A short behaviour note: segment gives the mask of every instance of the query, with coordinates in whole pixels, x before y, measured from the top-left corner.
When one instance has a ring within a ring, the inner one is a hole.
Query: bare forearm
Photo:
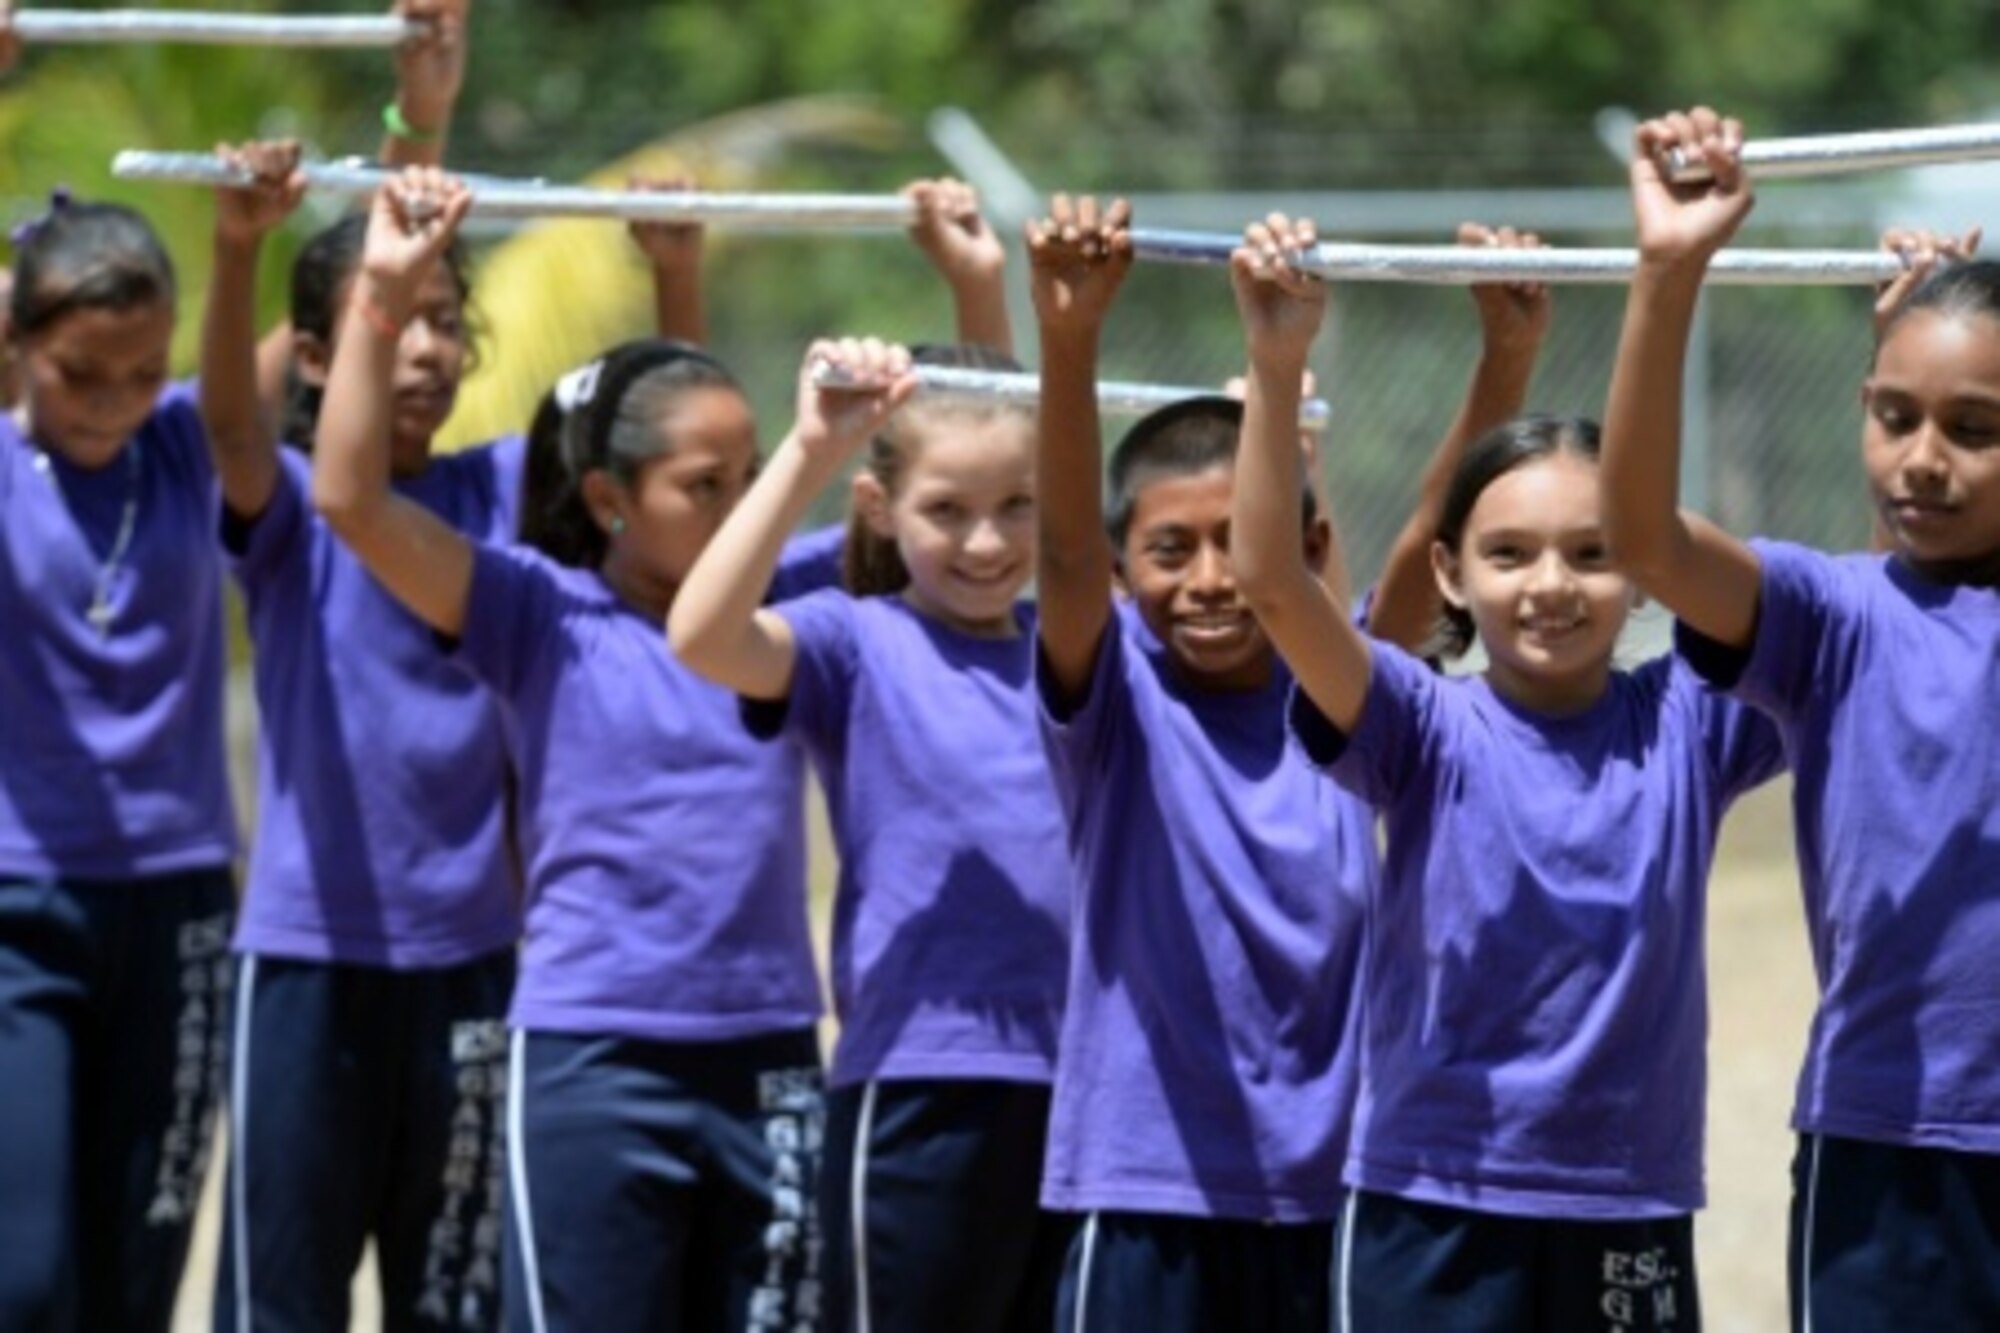
[[[1083,689],[1101,637],[1110,618],[1114,565],[1103,523],[1103,469],[1096,389],[1097,345],[1094,331],[1087,336],[1053,336],[1044,328],[1042,339],[1042,393],[1039,411],[1037,472],[1039,540],[1038,583],[1040,640],[1059,687],[1073,694]]]
[[[394,324],[406,316],[372,293],[365,276],[356,280],[328,378],[315,447],[313,503],[336,529],[362,520],[389,496],[391,465],[390,436],[393,406],[392,385],[398,343],[375,323]]]
[[[961,280],[953,285],[957,340],[961,344],[984,347],[1010,356],[1014,355],[1013,336],[1005,292],[1004,273],[997,271],[991,275]]]
[[[1051,340],[1045,333],[1043,343],[1042,393],[1039,408],[1038,503],[1041,549],[1045,559],[1060,568],[1081,570],[1087,576],[1101,575],[1108,586],[1112,565],[1103,525],[1103,487],[1100,420],[1096,395],[1097,349],[1094,339]]]
[[[1431,567],[1431,548],[1453,478],[1471,444],[1491,430],[1521,414],[1535,366],[1536,348],[1522,350],[1482,352],[1458,411],[1427,462],[1420,481],[1417,503],[1393,542],[1369,611],[1369,630],[1375,636],[1414,652],[1432,635],[1441,615],[1440,597]]]
[[[410,166],[440,166],[444,164],[450,120],[454,109],[450,100],[439,101],[408,89],[399,89],[394,104],[403,122],[413,133],[409,136],[386,131],[378,155],[379,164],[394,169]]]
[[[1605,533],[1615,558],[1630,569],[1645,569],[1671,559],[1685,532],[1677,511],[1685,354],[1699,293],[1700,270],[1662,270],[1642,265],[1631,288],[1607,399],[1601,467]]]
[[[204,316],[200,387],[200,405],[212,456],[228,507],[242,514],[259,514],[268,502],[276,470],[274,425],[261,409],[254,318],[256,272],[261,246],[259,242],[216,238],[210,293]]]
[[[770,679],[776,666],[779,675],[789,676],[789,661],[772,661],[768,636],[759,631],[758,614],[777,569],[787,537],[804,517],[814,497],[832,481],[839,465],[811,456],[793,436],[777,448],[755,483],[718,530],[677,593],[667,627],[672,650],[694,670],[738,692],[764,698],[780,693],[786,681]]]
[[[1296,442],[1302,363],[1266,361],[1252,363],[1246,383],[1242,437],[1238,455],[1231,521],[1233,570],[1252,605],[1296,594],[1301,585],[1316,585],[1316,579],[1306,563],[1301,528],[1303,486]]]
[[[660,337],[697,346],[706,346],[708,339],[705,298],[701,283],[699,261],[689,265],[654,263],[653,276],[657,333]]]

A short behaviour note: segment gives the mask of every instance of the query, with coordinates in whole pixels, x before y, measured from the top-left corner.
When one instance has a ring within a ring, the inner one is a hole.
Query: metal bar
[[[1398,282],[1449,285],[1506,282],[1532,282],[1558,284],[1619,284],[1630,280],[1639,264],[1636,249],[1504,249],[1455,246],[1382,245],[1324,242],[1296,259],[1302,269],[1326,278],[1352,282]],[[1901,258],[1880,250],[1735,250],[1720,251],[1709,265],[1708,282],[1725,285],[1872,285],[1890,280],[1904,270]],[[1195,264],[1226,264],[1241,238],[1224,233],[1133,231],[1134,252],[1142,259]]]
[[[150,10],[22,10],[13,14],[10,27],[21,40],[33,44],[84,43],[174,43],[279,47],[340,48],[395,46],[421,31],[421,25],[398,16],[290,16]]]
[[[1031,406],[1039,402],[1041,392],[1040,377],[1034,373],[993,371],[956,367],[921,365],[913,367],[922,392],[966,395]],[[1194,398],[1219,395],[1220,390],[1136,383],[1104,381],[1096,386],[1100,410],[1114,416],[1141,416],[1161,408]],[[851,388],[858,384],[842,368],[822,361],[813,367],[813,383],[824,388]],[[1330,421],[1331,407],[1325,399],[1314,397],[1301,402],[1300,427],[1320,430]]]
[[[1747,172],[1756,180],[1808,177],[1929,164],[2000,159],[2000,124],[1966,125],[1811,136],[1745,141],[1740,158]],[[1707,167],[1677,149],[1667,153],[1665,165],[1669,180],[1691,184],[1708,178]]]
[[[899,195],[759,194],[630,191],[556,185],[503,177],[463,177],[473,191],[472,214],[488,218],[521,219],[584,217],[725,224],[743,230],[866,232],[901,230],[912,220],[911,204]],[[120,178],[220,187],[248,184],[251,175],[213,155],[125,150],[114,157],[113,174]],[[395,175],[382,169],[343,162],[304,166],[309,189],[348,196],[368,196]]]

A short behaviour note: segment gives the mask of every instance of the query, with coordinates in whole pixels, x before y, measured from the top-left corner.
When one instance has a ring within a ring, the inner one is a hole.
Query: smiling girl
[[[1232,267],[1253,362],[1236,501],[1237,579],[1300,683],[1291,725],[1313,760],[1382,815],[1388,837],[1361,968],[1362,1040],[1359,1104],[1345,1174],[1352,1189],[1339,1228],[1335,1288],[1341,1329],[1565,1330],[1600,1324],[1615,1303],[1621,1328],[1698,1329],[1691,1214],[1701,1205],[1705,1016],[1703,901],[1717,828],[1729,802],[1782,767],[1775,728],[1748,709],[1708,692],[1687,664],[1670,656],[1624,672],[1612,659],[1635,589],[1611,563],[1601,524],[1594,425],[1534,417],[1493,430],[1469,449],[1452,480],[1434,536],[1433,563],[1456,650],[1476,636],[1490,663],[1482,674],[1453,678],[1355,628],[1280,529],[1301,504],[1293,434],[1300,369],[1324,313],[1325,290],[1284,258],[1312,243],[1311,227],[1275,217],[1250,229]]]
[[[1034,569],[1034,418],[1022,409],[939,395],[904,407],[877,436],[854,483],[848,593],[835,591],[759,610],[783,538],[854,451],[781,449],[691,574],[669,622],[676,652],[695,669],[744,696],[753,727],[802,736],[820,768],[840,855],[831,971],[842,1028],[831,1075],[827,1186],[822,1192],[830,1315],[835,1330],[1048,1328],[1067,1232],[1036,1203],[1067,960],[1068,873],[1060,817],[1034,728],[1033,608],[1018,599]],[[994,356],[961,348],[926,360],[998,365]],[[900,374],[901,353],[865,348]]]
[[[1631,173],[1640,251],[1611,390],[1603,481],[1606,534],[1633,579],[1677,614],[1684,647],[1709,680],[1775,718],[1797,767],[1794,812],[1806,916],[1821,994],[1798,1083],[1790,1266],[1794,1328],[1813,1330],[2000,1327],[2000,1016],[1993,982],[2000,941],[2000,728],[2000,275],[2000,265],[1978,260],[1940,267],[1883,310],[1863,399],[1861,457],[1887,552],[1836,557],[1775,540],[1744,542],[1675,507],[1681,386],[1691,314],[1709,260],[1736,230],[1754,202],[1740,162],[1741,126],[1703,108],[1643,124]],[[1688,188],[1666,184],[1656,158],[1674,148],[1705,160],[1712,181]]]

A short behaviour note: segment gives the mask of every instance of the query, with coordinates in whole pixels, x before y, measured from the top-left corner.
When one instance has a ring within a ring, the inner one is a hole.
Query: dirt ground
[[[1712,1333],[1768,1333],[1785,1327],[1784,1246],[1792,1138],[1787,1127],[1793,1084],[1812,1003],[1813,987],[1791,852],[1789,788],[1781,783],[1756,794],[1733,813],[1726,826],[1711,887],[1710,972],[1712,1021],[1708,1175],[1711,1205],[1697,1225],[1705,1324]],[[214,1275],[220,1171],[213,1173],[173,1333],[205,1333],[209,1326],[209,1294]],[[367,1269],[356,1284],[353,1330],[374,1330],[380,1325]],[[822,835],[815,846],[821,904],[830,881],[830,853]]]

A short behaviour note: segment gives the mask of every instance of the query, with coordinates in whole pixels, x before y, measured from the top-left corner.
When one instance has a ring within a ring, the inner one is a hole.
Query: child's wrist
[[[963,264],[946,270],[944,275],[948,284],[957,292],[981,295],[992,289],[1004,292],[1005,260],[1004,255],[990,261]]]
[[[413,316],[414,302],[398,285],[377,275],[364,272],[360,281],[356,282],[349,303],[350,310],[368,327],[386,338],[398,338]]]
[[[1276,386],[1288,385],[1297,392],[1309,360],[1310,346],[1296,347],[1252,346],[1248,374],[1250,379]]]
[[[1631,287],[1655,295],[1682,293],[1690,295],[1698,293],[1709,265],[1710,256],[1707,252],[1667,255],[1649,254],[1642,251],[1634,271]]]
[[[438,105],[410,95],[407,90],[399,90],[398,95],[383,106],[382,114],[383,127],[392,136],[410,142],[426,143],[440,140],[450,117],[451,108],[449,103]]]
[[[218,221],[214,234],[214,252],[218,260],[225,261],[253,260],[258,257],[266,234],[265,229]]]
[[[1039,338],[1045,349],[1052,346],[1059,347],[1072,357],[1083,355],[1095,356],[1103,322],[1100,316],[1084,318],[1069,316],[1044,317],[1038,311],[1037,318]]]

